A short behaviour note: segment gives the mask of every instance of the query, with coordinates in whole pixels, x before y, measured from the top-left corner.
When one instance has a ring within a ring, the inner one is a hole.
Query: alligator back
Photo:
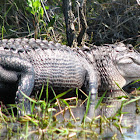
[[[21,39],[17,38],[19,39],[5,39],[1,41],[0,42],[0,55],[4,55],[11,56],[19,57],[28,61],[33,65],[35,73],[35,79],[34,90],[40,89],[41,88],[43,84],[47,85],[47,81],[49,81],[49,85],[55,87],[63,87],[73,88],[78,87],[76,88],[81,88],[86,80],[85,81],[85,77],[90,73],[88,73],[89,69],[93,68],[87,61],[85,58],[75,51],[64,45],[57,43],[56,44],[51,41],[49,42],[46,40],[41,40],[37,39],[37,40],[33,39],[29,39],[25,38]]]

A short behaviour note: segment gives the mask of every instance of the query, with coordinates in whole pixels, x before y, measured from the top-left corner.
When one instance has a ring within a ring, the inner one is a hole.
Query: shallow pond
[[[1,123],[0,130],[0,140],[4,140],[11,139],[11,140],[18,139],[46,139],[80,139],[102,139],[106,140],[113,139],[117,139],[122,140],[120,139],[129,140],[136,140],[140,139],[140,116],[139,111],[140,101],[133,102],[123,107],[119,116],[115,115],[115,117],[110,119],[105,118],[109,117],[115,114],[118,109],[121,105],[120,101],[114,101],[116,100],[109,101],[108,106],[107,108],[105,104],[104,104],[97,109],[96,112],[97,117],[92,120],[86,118],[86,123],[81,125],[81,123],[85,113],[85,109],[84,105],[81,105],[81,100],[79,100],[77,106],[75,106],[75,103],[76,102],[72,103],[71,109],[65,108],[65,112],[63,107],[61,107],[61,114],[60,112],[60,108],[56,107],[57,113],[56,111],[52,114],[56,117],[54,120],[50,121],[50,123],[55,122],[54,125],[50,125],[49,122],[47,124],[49,125],[41,129],[37,126],[31,123],[31,124],[25,121],[23,126],[21,122],[13,123]],[[100,117],[102,116],[107,116],[105,117]],[[55,128],[57,130],[53,131]],[[124,112],[126,113],[121,113]],[[46,120],[48,119],[47,117]]]

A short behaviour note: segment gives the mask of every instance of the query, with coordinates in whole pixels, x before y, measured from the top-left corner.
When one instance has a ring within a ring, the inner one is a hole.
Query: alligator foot
[[[91,120],[97,116],[97,109],[96,111],[95,107],[97,103],[98,102],[93,102],[95,103],[90,103],[90,104],[87,116],[89,120],[90,119]]]
[[[21,100],[16,100],[17,108],[18,117],[25,116],[26,115],[30,115],[31,113],[31,104],[29,100],[27,99],[23,99]]]
[[[90,121],[98,115],[98,112],[96,108],[95,108],[98,102],[98,100],[96,96],[97,94],[96,93],[92,93],[89,100],[90,100],[89,105],[87,104],[88,100],[85,104],[85,108],[87,108],[84,110],[87,110],[88,107],[88,111],[86,117],[86,121]]]

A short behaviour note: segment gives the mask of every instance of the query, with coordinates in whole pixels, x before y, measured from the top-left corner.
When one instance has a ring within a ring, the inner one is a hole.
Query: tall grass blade
[[[85,126],[85,121],[87,114],[89,110],[90,102],[91,92],[89,92],[89,94],[86,107],[86,112],[85,113],[82,121],[84,124]]]
[[[76,96],[77,94],[76,102],[76,106],[78,103],[78,88],[76,88]]]
[[[128,97],[128,96],[124,90],[120,87],[118,83],[114,81],[115,83],[126,96]]]
[[[129,85],[132,85],[140,81],[140,79],[139,79],[137,80],[136,80]]]
[[[3,39],[4,33],[4,26],[2,26],[2,34],[1,32],[2,36],[2,40]]]
[[[63,103],[67,106],[69,107],[69,105],[66,100],[62,99]]]
[[[26,132],[25,139],[26,140],[27,140],[28,136],[28,126],[29,128],[28,124],[28,120],[26,123],[26,127],[25,134]]]
[[[47,80],[47,84],[46,91],[46,103],[48,103],[49,93],[48,88],[49,90],[49,80]]]
[[[132,99],[129,101],[123,104],[123,106],[125,106],[129,104],[138,100],[140,100],[140,97],[136,97],[138,98]]]
[[[44,83],[43,83],[41,91],[39,96],[39,100],[40,100],[44,89]]]
[[[60,94],[59,94],[56,96],[55,92],[51,86],[51,90],[52,90],[55,97],[49,102],[52,102],[57,99],[62,97],[72,90],[73,89],[70,89]]]
[[[36,101],[25,94],[20,90],[21,94],[30,101],[34,103],[36,103]]]
[[[95,107],[95,110],[98,108],[101,103],[107,92],[106,90],[100,98]]]

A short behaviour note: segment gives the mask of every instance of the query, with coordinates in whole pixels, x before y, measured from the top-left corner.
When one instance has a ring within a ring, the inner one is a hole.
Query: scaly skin
[[[21,92],[25,93],[28,96],[39,91],[42,87],[42,85],[46,86],[49,80],[49,86],[60,91],[71,88],[79,88],[86,87],[86,93],[91,93],[91,103],[89,111],[89,116],[91,116],[94,111],[94,109],[96,102],[96,95],[98,91],[102,94],[104,91],[108,91],[108,96],[117,96],[119,95],[114,95],[112,91],[120,90],[116,84],[117,83],[122,87],[132,81],[140,78],[140,54],[132,49],[131,45],[125,45],[122,43],[113,44],[109,44],[101,46],[93,46],[93,44],[91,48],[81,48],[83,49],[76,48],[72,49],[64,45],[57,43],[49,42],[45,40],[25,39],[27,38],[20,39],[5,39],[0,42],[0,89],[1,93],[8,95],[15,96],[15,100],[18,105],[24,98]],[[25,99],[25,104],[26,112],[30,113],[30,109],[29,104],[27,99]]]
[[[11,39],[9,40],[5,39],[0,42],[0,62],[1,68],[3,72],[0,72],[1,82],[5,82],[7,84],[12,84],[16,83],[17,85],[16,97],[15,98],[17,104],[23,101],[23,96],[21,91],[27,95],[27,96],[31,96],[32,91],[36,92],[40,90],[43,84],[46,86],[49,80],[49,85],[56,89],[60,89],[73,88],[81,88],[83,85],[87,87],[87,95],[90,90],[92,96],[91,97],[92,101],[94,102],[98,87],[97,78],[97,74],[95,69],[93,65],[89,64],[88,59],[86,59],[81,55],[75,51],[71,50],[69,47],[55,43],[46,41],[30,39],[24,39]],[[30,111],[27,101],[25,101],[25,107],[28,113]],[[4,86],[0,89],[4,90]]]

